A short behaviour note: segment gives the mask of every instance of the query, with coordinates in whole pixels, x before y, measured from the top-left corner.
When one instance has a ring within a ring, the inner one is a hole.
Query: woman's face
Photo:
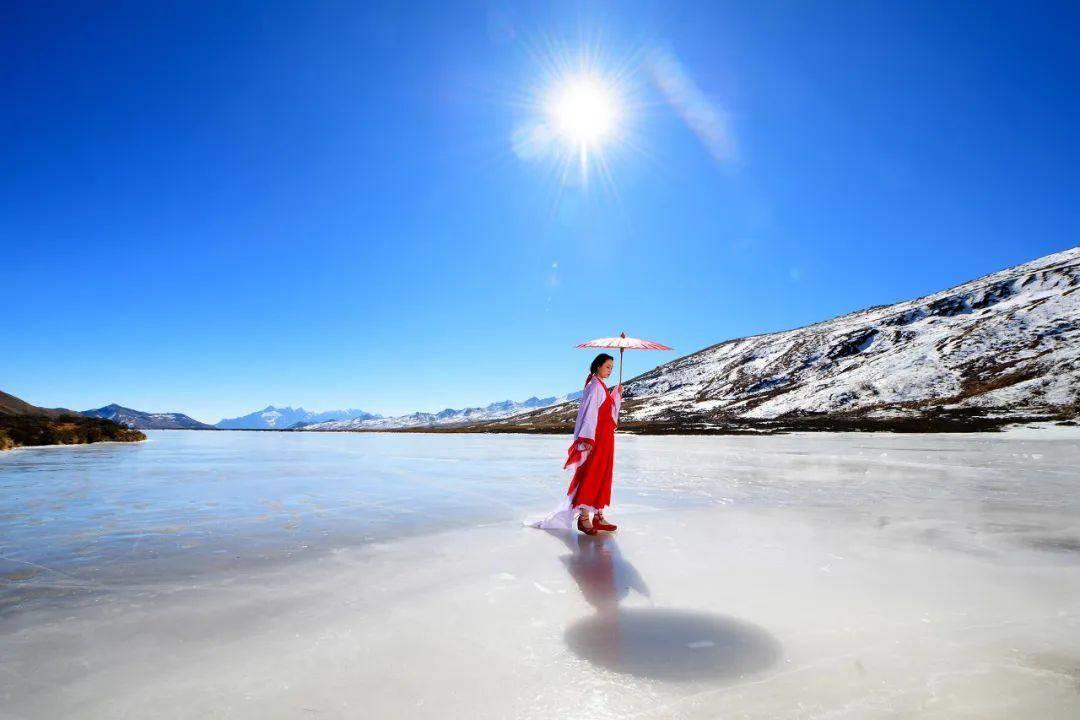
[[[602,379],[608,378],[611,374],[613,367],[613,360],[607,360],[597,369],[597,375]]]

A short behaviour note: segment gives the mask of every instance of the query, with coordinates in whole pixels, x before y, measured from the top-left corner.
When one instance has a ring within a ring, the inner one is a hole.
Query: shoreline
[[[83,448],[92,446],[109,445],[130,445],[146,443],[151,441],[149,437],[139,440],[109,440],[79,443],[67,443],[36,445],[20,445],[0,450],[0,453],[27,450],[50,449],[77,448]]]
[[[925,424],[920,420],[904,420],[900,422],[876,421],[865,423],[844,422],[786,423],[775,421],[764,421],[759,425],[698,426],[673,423],[668,424],[622,423],[617,432],[626,435],[653,436],[699,436],[706,435],[755,437],[799,433],[834,433],[893,434],[962,435],[989,432],[1007,432],[1014,428],[1035,425],[1046,427],[1080,427],[1076,418],[1061,419],[1041,417],[1015,419],[987,419],[983,422],[948,425]],[[361,428],[309,430],[301,429],[263,429],[251,430],[259,432],[358,433],[468,434],[545,435],[565,435],[573,433],[572,426],[473,425],[444,427],[424,426],[401,428]]]
[[[847,433],[866,435],[926,435],[930,436],[973,435],[984,433],[1007,433],[1025,429],[1047,430],[1077,428],[1080,434],[1080,422],[1073,420],[1049,420],[1042,418],[1022,421],[1011,421],[989,428],[976,428],[961,430],[921,430],[903,431],[879,428],[855,429],[848,428],[840,429],[793,427],[768,431],[734,430],[723,428],[673,428],[660,431],[643,431],[637,428],[616,430],[617,434],[625,436],[660,436],[683,437],[714,436],[731,437],[735,436],[760,437],[801,434],[820,435]],[[453,427],[444,428],[427,426],[401,428],[323,429],[317,430],[257,428],[219,428],[213,429],[191,428],[148,428],[142,430],[153,432],[241,432],[264,433],[332,434],[406,434],[517,435],[556,436],[570,435],[573,429],[504,427],[484,429]],[[54,445],[49,447],[65,447],[65,445]]]
[[[1013,422],[991,429],[975,429],[960,431],[901,431],[878,429],[854,430],[836,430],[793,428],[768,432],[740,431],[731,432],[720,429],[685,430],[675,429],[662,432],[643,432],[632,430],[617,430],[615,435],[624,436],[688,438],[699,437],[736,437],[823,436],[843,434],[859,435],[955,437],[985,434],[1012,434],[1030,431],[1034,440],[1040,435],[1051,435],[1057,438],[1075,436],[1080,440],[1080,424],[1072,421],[1051,421],[1041,420],[1034,422]],[[504,436],[529,435],[545,437],[559,437],[571,434],[572,430],[538,429],[508,429],[504,428],[484,430],[418,427],[414,428],[382,429],[303,430],[255,428],[250,429],[150,428],[142,432],[233,432],[302,434],[314,435],[369,434],[431,435],[481,435]],[[110,440],[85,443],[68,443],[37,445],[20,445],[0,450],[0,458],[6,453],[26,450],[76,448],[104,445],[126,445],[153,442],[153,438],[148,436],[140,440]]]

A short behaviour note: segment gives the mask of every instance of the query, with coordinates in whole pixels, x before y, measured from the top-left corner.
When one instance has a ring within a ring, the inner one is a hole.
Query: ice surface
[[[687,718],[1075,718],[1080,714],[1080,434],[1074,427],[976,435],[801,434],[766,437],[618,437],[613,536],[589,538],[521,527],[520,520],[551,507],[565,488],[563,436],[150,432],[150,443],[21,450],[0,456],[0,718],[586,717]]]

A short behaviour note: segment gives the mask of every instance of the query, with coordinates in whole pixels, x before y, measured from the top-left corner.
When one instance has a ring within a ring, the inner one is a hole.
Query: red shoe
[[[605,531],[614,531],[617,529],[617,525],[606,522],[601,513],[596,513],[592,519],[592,524],[594,528]]]
[[[589,535],[597,535],[599,531],[594,527],[585,527],[582,522],[584,517],[583,515],[579,515],[577,521],[577,528],[582,532]]]

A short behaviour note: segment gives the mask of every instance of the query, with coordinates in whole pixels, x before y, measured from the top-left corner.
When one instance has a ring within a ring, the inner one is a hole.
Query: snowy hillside
[[[666,364],[626,382],[623,426],[714,427],[726,425],[768,425],[781,419],[793,427],[827,418],[848,422],[905,418],[965,418],[1076,417],[1080,402],[1080,246],[913,300],[860,311],[802,328],[726,341]],[[577,403],[519,416],[497,424],[535,429],[571,422]]]
[[[578,392],[569,395],[543,398],[532,397],[522,402],[504,401],[490,404],[484,407],[475,407],[460,409],[446,409],[436,413],[426,413],[420,412],[388,418],[358,419],[318,423],[304,426],[302,430],[371,430],[425,427],[447,427],[489,421],[507,417],[535,409],[561,404],[579,398],[582,393]]]
[[[363,420],[380,418],[381,416],[356,409],[339,410],[320,412],[310,412],[300,408],[269,406],[262,410],[240,417],[222,420],[215,425],[219,429],[287,429],[300,424],[304,425],[334,420],[348,420],[352,419]]]

